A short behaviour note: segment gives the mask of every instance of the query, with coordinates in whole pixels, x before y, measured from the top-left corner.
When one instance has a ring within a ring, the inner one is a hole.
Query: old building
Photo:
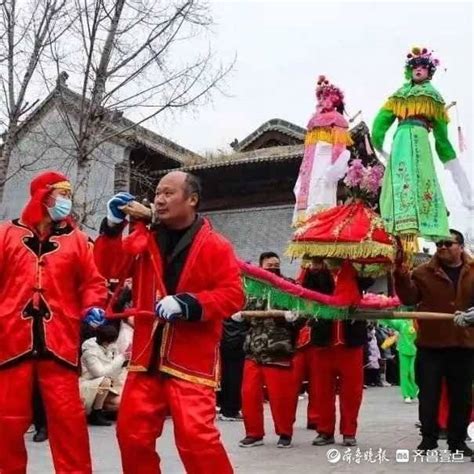
[[[146,185],[149,171],[176,168],[194,163],[202,162],[203,158],[189,150],[125,118],[119,113],[105,109],[101,118],[105,139],[94,152],[88,206],[88,226],[90,230],[97,229],[99,222],[103,215],[106,203],[115,190],[133,188],[139,193]],[[74,135],[71,131],[76,129],[81,115],[80,106],[82,97],[67,88],[64,82],[58,82],[57,87],[48,95],[22,124],[15,138],[15,145],[11,156],[3,201],[0,210],[0,218],[13,218],[19,215],[28,195],[28,183],[35,174],[46,169],[57,169],[64,172],[74,180],[76,173],[76,162]]]
[[[293,190],[303,156],[305,129],[281,119],[273,119],[266,122],[241,141],[234,140],[231,145],[234,153],[209,159],[204,163],[181,167],[182,170],[191,172],[200,177],[203,185],[203,201],[202,210],[212,221],[215,227],[230,239],[234,244],[240,257],[245,260],[256,262],[260,253],[264,251],[275,251],[282,256],[282,271],[289,276],[295,276],[299,262],[292,262],[283,255],[292,234],[291,224],[294,202]],[[351,150],[352,158],[361,157],[367,163],[372,163],[376,158],[372,150],[367,127],[363,122],[351,131],[355,144]],[[346,191],[341,182],[338,192],[339,199],[344,200]],[[160,170],[153,173],[157,179],[168,170]]]
[[[200,177],[204,191],[201,211],[211,218],[214,226],[233,242],[240,258],[256,262],[261,251],[274,250],[282,256],[282,270],[286,275],[295,276],[299,262],[291,262],[283,255],[292,233],[290,226],[294,202],[293,190],[303,155],[305,129],[282,119],[273,119],[266,122],[240,141],[236,139],[231,143],[232,153],[205,158],[143,127],[139,126],[112,110],[104,110],[102,122],[108,138],[95,152],[91,175],[88,229],[95,233],[104,214],[106,202],[115,191],[128,190],[140,199],[152,199],[155,186],[160,177],[169,170],[178,169],[191,172]],[[0,209],[2,218],[17,218],[27,197],[27,184],[35,174],[44,169],[60,169],[74,179],[76,168],[74,138],[70,131],[80,119],[80,96],[66,87],[65,82],[59,84],[23,123],[18,133],[9,168],[9,179],[6,184],[3,203]],[[351,150],[352,158],[361,157],[366,162],[373,162],[376,158],[372,151],[367,127],[363,122],[351,130],[355,143]],[[345,188],[341,185],[337,194],[341,201],[345,198]]]

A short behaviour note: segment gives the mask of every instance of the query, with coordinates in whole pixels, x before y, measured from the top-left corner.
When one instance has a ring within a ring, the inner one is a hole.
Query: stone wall
[[[205,213],[210,219],[214,227],[232,242],[240,259],[257,264],[259,255],[265,251],[273,251],[281,256],[281,269],[283,275],[294,278],[297,273],[299,266],[297,261],[292,263],[290,258],[283,256],[292,234],[291,221],[294,206],[276,206],[267,207],[221,211],[216,211]]]

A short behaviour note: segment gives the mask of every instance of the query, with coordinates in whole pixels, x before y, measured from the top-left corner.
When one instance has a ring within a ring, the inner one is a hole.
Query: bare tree
[[[66,12],[66,0],[30,0],[32,1],[2,0],[0,4],[0,104],[0,119],[3,130],[3,141],[0,157],[0,203],[3,197],[5,183],[9,178],[8,174],[11,154],[13,149],[17,132],[23,119],[37,104],[39,100],[31,99],[31,90],[39,73],[40,65],[48,48],[58,40],[68,27]]]
[[[207,5],[196,0],[157,1],[153,0],[73,0],[75,9],[71,13],[75,19],[68,33],[69,41],[51,44],[50,52],[57,64],[57,73],[67,68],[72,83],[80,87],[80,106],[73,108],[67,102],[68,98],[64,96],[63,116],[76,147],[77,173],[75,190],[75,211],[79,221],[85,225],[89,213],[91,168],[98,155],[98,151],[103,144],[115,138],[132,136],[137,126],[165,111],[180,109],[203,102],[234,65],[223,66],[215,63],[213,56],[207,46],[203,55],[198,53],[198,45],[202,35],[212,23]],[[122,113],[131,111],[140,118],[134,122],[122,119]]]

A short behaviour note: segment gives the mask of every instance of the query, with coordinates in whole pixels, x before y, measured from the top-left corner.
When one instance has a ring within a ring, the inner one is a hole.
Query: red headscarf
[[[24,208],[21,217],[21,221],[29,227],[34,228],[48,215],[45,203],[47,197],[57,184],[62,183],[68,183],[69,179],[64,175],[56,171],[46,171],[36,176],[30,183],[30,199]],[[73,223],[72,218],[70,216],[64,220],[69,224]]]

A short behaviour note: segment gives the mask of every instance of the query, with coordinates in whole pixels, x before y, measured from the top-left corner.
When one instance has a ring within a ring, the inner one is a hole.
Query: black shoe
[[[239,446],[244,448],[260,446],[264,444],[263,442],[263,438],[257,438],[249,436],[247,436],[239,442]]]
[[[318,436],[312,441],[312,445],[317,446],[323,446],[336,443],[333,435],[318,434]]]
[[[343,436],[343,440],[342,445],[348,447],[357,446],[357,441],[355,437],[353,436]]]
[[[417,450],[422,452],[424,455],[427,451],[431,451],[434,450],[438,448],[438,444],[437,441],[431,438],[423,437],[422,442],[418,445]]]
[[[292,446],[292,437],[290,436],[285,435],[281,435],[277,443],[277,447],[280,448],[291,448]]]
[[[315,423],[308,422],[307,425],[306,429],[309,430],[315,431],[317,430],[316,425]]]
[[[41,428],[34,434],[33,439],[33,441],[36,442],[43,442],[47,440],[48,438],[48,433],[46,428]]]
[[[110,421],[117,421],[118,413],[118,411],[106,411],[104,409],[102,413],[104,417],[105,418]]]
[[[233,415],[230,416],[219,413],[217,417],[219,421],[235,422],[242,421],[243,421],[243,416],[239,413],[238,412],[235,416]]]
[[[446,440],[447,438],[447,431],[445,429],[441,429],[440,428],[439,433],[438,439],[441,440]]]
[[[462,442],[455,445],[448,445],[449,450],[453,453],[458,452],[458,453],[462,453],[464,457],[472,457],[474,453],[472,449],[468,447],[466,443]]]
[[[104,412],[100,409],[96,410],[92,410],[90,414],[88,416],[88,422],[90,425],[97,426],[111,426],[113,422],[111,422],[104,417],[103,413]]]

